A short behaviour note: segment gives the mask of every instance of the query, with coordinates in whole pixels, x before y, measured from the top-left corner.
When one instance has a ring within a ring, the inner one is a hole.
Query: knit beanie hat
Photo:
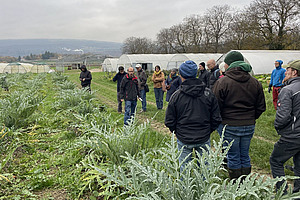
[[[180,74],[184,79],[195,78],[197,74],[198,67],[196,63],[190,60],[188,61],[187,61],[181,64],[179,68],[179,72]]]
[[[239,52],[235,51],[232,51],[228,53],[225,58],[224,62],[228,65],[230,66],[230,64],[236,61],[244,61],[244,59],[243,55]]]
[[[202,62],[198,65],[200,65],[204,68],[205,68],[205,64],[206,63]]]

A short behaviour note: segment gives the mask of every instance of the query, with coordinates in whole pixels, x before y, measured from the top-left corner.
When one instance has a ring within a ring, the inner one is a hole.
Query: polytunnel
[[[119,59],[120,58],[107,58],[103,61],[102,66],[102,68],[104,72],[110,72],[115,71],[113,72],[117,71],[117,63]]]
[[[127,70],[130,67],[135,67],[136,64],[141,64],[143,69],[149,71],[153,71],[155,66],[158,65],[160,66],[162,70],[166,70],[169,60],[176,54],[123,54],[119,59],[117,63],[117,67],[122,66]]]
[[[214,54],[209,54],[203,53],[195,54],[189,53],[191,54],[177,54],[172,57],[168,63],[167,68],[167,70],[171,70],[173,68],[179,68],[180,65],[184,62],[188,60],[190,60],[194,61],[197,65],[201,62],[206,62],[211,59],[217,60],[218,59],[223,55],[221,54],[216,53]]]
[[[268,74],[272,73],[272,70],[276,68],[274,64],[276,60],[281,60],[283,61],[283,65],[287,64],[289,61],[293,60],[300,59],[300,51],[288,50],[233,50],[235,51],[239,51],[244,57],[245,61],[249,63],[252,67],[253,73],[256,74]],[[221,63],[225,58],[226,56],[230,51],[220,57],[220,58],[217,62],[217,63]]]
[[[44,64],[40,63],[38,64],[32,65],[32,66],[29,72],[34,73],[47,73],[51,70],[50,69],[49,65]]]
[[[25,68],[22,64],[18,63],[11,63],[9,64],[4,68],[3,73],[25,73],[27,72]]]
[[[9,63],[0,63],[0,73],[5,73],[3,72],[5,68],[8,64]]]

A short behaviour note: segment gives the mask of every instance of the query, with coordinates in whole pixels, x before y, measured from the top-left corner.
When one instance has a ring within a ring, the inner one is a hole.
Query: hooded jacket
[[[260,116],[266,109],[265,99],[263,89],[261,83],[258,81],[248,73],[252,69],[250,65],[242,61],[237,61],[232,63],[226,71],[226,75],[222,78],[217,81],[214,87],[213,91],[216,96],[221,112],[222,120],[222,124],[227,124],[231,126],[243,126],[254,125],[256,121]]]
[[[127,73],[123,79],[122,78],[120,89],[120,99],[124,99],[126,101],[135,101],[137,100],[137,96],[140,97],[139,89],[138,85],[138,79],[136,76],[130,77]]]
[[[207,85],[205,86],[209,88],[209,82],[210,78],[209,80],[210,74],[210,72],[205,69],[199,71],[199,76],[197,77]]]
[[[209,88],[212,89],[213,89],[215,83],[219,78],[220,74],[220,70],[218,65],[216,65],[212,70],[211,68],[209,79]]]
[[[283,68],[281,66],[283,62],[280,60],[276,60],[279,62],[279,66],[274,69],[273,70],[271,76],[270,84],[269,84],[270,86],[279,87],[283,86],[283,83],[282,82],[285,77],[285,71],[287,71]]]
[[[147,76],[143,69],[139,70],[141,71],[137,71],[137,76],[139,80],[140,84],[140,90],[144,90],[144,88],[147,82]]]
[[[278,99],[276,117],[274,123],[275,128],[283,141],[300,144],[300,77],[296,77],[287,81],[287,86],[283,87],[280,92]]]
[[[170,86],[169,90],[167,90],[166,99],[167,102],[169,102],[171,96],[180,86],[182,82],[180,77],[176,75],[172,77],[172,80],[170,76],[169,75],[165,82],[166,86]]]
[[[185,144],[198,144],[206,142],[210,138],[210,134],[216,129],[222,120],[220,115],[220,111],[217,102],[217,100],[211,90],[207,88],[203,82],[196,78],[188,79],[183,82],[178,90],[172,95],[166,111],[165,121],[165,125],[169,128],[171,132],[175,132],[177,139],[178,139]]]
[[[127,73],[125,71],[123,74],[119,72],[113,77],[113,80],[114,82],[117,81],[117,92],[120,92],[120,88],[121,82],[124,77]]]
[[[82,70],[80,74],[80,77],[79,77],[81,81],[81,85],[84,87],[89,86],[91,84],[92,76],[90,71],[85,68],[87,67],[83,66],[82,66],[81,70]],[[83,77],[84,79],[86,80],[82,81]]]
[[[161,70],[160,73],[157,74],[154,72],[152,77],[153,85],[154,88],[162,88],[162,84],[165,79],[164,74]]]

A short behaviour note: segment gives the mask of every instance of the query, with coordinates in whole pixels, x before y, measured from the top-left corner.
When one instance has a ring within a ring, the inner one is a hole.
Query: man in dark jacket
[[[140,84],[140,91],[142,102],[142,108],[141,112],[146,112],[147,108],[145,107],[147,106],[146,99],[146,95],[145,86],[147,82],[147,76],[143,69],[142,70],[142,66],[139,64],[138,64],[135,66],[137,70],[137,76],[139,80]]]
[[[121,82],[120,89],[120,95],[121,101],[124,101],[125,99],[125,105],[124,124],[127,125],[128,125],[128,120],[130,120],[130,118],[134,117],[134,115],[137,103],[137,98],[140,97],[138,82],[138,78],[134,75],[134,69],[131,67],[129,67],[127,72],[128,72],[122,80]]]
[[[179,158],[180,165],[181,165],[180,169],[183,170],[185,165],[191,160],[191,154],[194,150],[202,154],[202,149],[207,149],[206,145],[210,145],[210,134],[217,128],[221,121],[220,111],[218,105],[217,100],[211,90],[207,88],[205,84],[196,77],[198,68],[196,64],[192,61],[187,61],[180,65],[179,71],[182,81],[183,81],[179,89],[172,95],[166,111],[165,124],[169,129],[170,131],[175,133],[177,138],[178,148],[179,150],[183,150]],[[184,160],[188,155],[188,159]]]
[[[209,82],[210,72],[208,72],[205,68],[205,63],[203,62],[202,61],[199,65],[199,74],[198,78],[206,84],[206,87],[210,88],[209,87]]]
[[[300,60],[295,60],[287,65],[287,68],[285,74],[287,82],[286,81],[286,86],[282,88],[279,94],[277,105],[277,110],[274,125],[277,132],[281,137],[274,146],[274,149],[271,155],[270,159],[270,163],[273,177],[280,177],[285,176],[284,167],[284,163],[293,157],[294,165],[294,172],[295,176],[300,176]],[[296,179],[294,182],[293,192],[300,192],[300,179]],[[276,188],[279,189],[285,181],[281,181],[276,184]]]
[[[220,70],[218,65],[216,65],[216,63],[214,59],[211,59],[207,61],[207,66],[209,70],[210,68],[209,84],[209,88],[212,89],[213,89],[215,82],[219,79],[220,75]]]
[[[89,92],[91,90],[90,87],[91,82],[92,78],[92,75],[90,71],[88,70],[87,69],[85,65],[82,65],[81,67],[81,71],[79,79],[80,79],[82,88],[88,88]]]
[[[256,120],[266,109],[264,93],[261,83],[248,73],[253,69],[249,64],[244,62],[244,57],[240,52],[232,51],[226,56],[224,61],[225,63],[226,76],[218,80],[215,84],[213,91],[216,96],[221,111],[222,121],[218,129],[219,135],[224,130],[224,140],[229,143],[234,141],[227,155],[229,177],[232,179],[236,179],[242,175],[247,175],[251,173],[251,166],[249,154],[249,149],[251,140],[254,133]]]
[[[114,76],[113,80],[114,82],[117,81],[117,94],[118,108],[118,112],[121,113],[122,113],[122,102],[120,96],[120,88],[121,82],[124,77],[127,73],[124,71],[124,67],[122,66],[121,66],[118,68],[119,72]]]

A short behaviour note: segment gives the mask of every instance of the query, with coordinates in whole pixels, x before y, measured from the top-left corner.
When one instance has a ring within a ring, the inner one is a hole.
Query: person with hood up
[[[122,102],[120,96],[120,88],[121,82],[124,77],[127,73],[124,71],[124,67],[122,66],[121,65],[118,69],[119,71],[113,78],[114,83],[116,80],[117,82],[117,94],[118,108],[118,112],[121,113],[122,113]]]
[[[224,141],[229,143],[234,141],[227,154],[227,165],[230,179],[236,179],[243,175],[247,175],[251,173],[251,166],[249,152],[250,143],[254,133],[256,120],[266,109],[265,99],[263,89],[260,82],[249,74],[253,68],[248,63],[244,62],[244,57],[240,52],[232,51],[227,54],[224,61],[225,63],[226,76],[219,79],[215,84],[213,91],[217,98],[221,113],[222,118],[222,122],[218,128],[218,132],[221,133],[224,131]]]
[[[182,83],[179,89],[172,94],[166,111],[165,124],[171,132],[174,132],[177,138],[178,149],[183,151],[182,152],[179,158],[180,170],[183,171],[186,164],[192,160],[191,153],[194,151],[198,151],[202,156],[202,149],[208,150],[206,145],[210,146],[210,135],[218,126],[222,120],[220,115],[220,111],[215,96],[211,91],[202,81],[196,78],[198,67],[193,61],[186,61],[180,65],[179,72]]]
[[[81,71],[79,79],[80,79],[82,88],[86,88],[90,91],[91,91],[90,84],[91,84],[92,76],[91,72],[88,70],[87,69],[85,65],[82,65],[80,69],[81,69]]]
[[[167,78],[165,82],[166,86],[167,93],[166,94],[166,101],[169,102],[170,98],[174,92],[178,89],[182,82],[180,77],[177,74],[177,69],[175,68],[174,67],[171,71],[170,75]]]
[[[138,79],[134,74],[134,70],[133,67],[129,67],[127,71],[129,73],[125,75],[121,82],[120,89],[120,96],[122,103],[125,99],[125,108],[124,121],[124,125],[128,125],[128,121],[132,119],[134,116],[137,103],[137,98],[140,98],[140,93]]]
[[[275,69],[272,71],[271,78],[268,90],[269,94],[272,90],[272,85],[273,87],[273,93],[272,91],[273,99],[273,103],[275,110],[277,110],[277,106],[278,96],[280,90],[283,86],[283,82],[285,77],[285,71],[287,71],[283,68],[282,67],[283,61],[281,60],[276,60],[275,63]]]
[[[204,61],[203,63],[202,61],[199,65],[199,74],[198,78],[206,84],[206,87],[210,88],[209,87],[209,82],[210,72],[206,70],[205,65]]]
[[[163,107],[163,99],[164,93],[162,89],[163,83],[165,79],[164,73],[161,70],[159,65],[157,65],[156,67],[155,65],[155,70],[153,74],[152,78],[154,89],[155,96],[157,109],[161,110]]]

